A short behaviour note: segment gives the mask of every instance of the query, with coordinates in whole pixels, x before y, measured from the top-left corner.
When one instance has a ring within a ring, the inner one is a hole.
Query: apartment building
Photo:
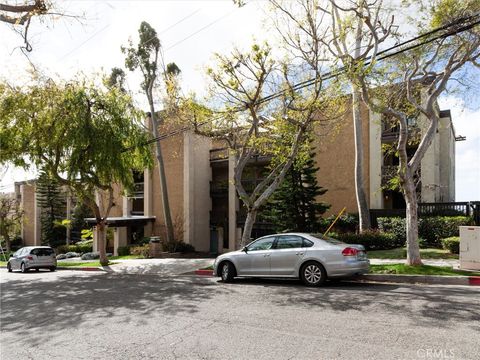
[[[245,211],[236,193],[233,179],[234,157],[223,144],[189,131],[178,132],[162,140],[161,144],[165,165],[170,207],[176,236],[195,247],[197,251],[217,253],[237,249],[245,219]],[[348,212],[357,212],[354,181],[354,140],[351,113],[346,113],[335,132],[327,137],[316,137],[314,141],[316,163],[319,168],[317,175],[319,185],[329,190],[322,196],[321,201],[332,204],[328,214],[336,214],[345,206]],[[158,168],[154,167],[136,175],[136,190],[129,197],[123,196],[118,189],[108,225],[114,229],[114,251],[144,236],[165,236]],[[398,136],[398,128],[386,125],[379,114],[373,113],[362,105],[363,122],[362,127],[364,151],[365,186],[370,208],[375,209],[404,208],[403,196],[397,191],[387,190],[384,187],[399,161],[393,156],[386,156],[382,151],[382,144],[391,144]],[[431,145],[421,164],[419,194],[421,202],[442,202],[455,201],[455,135],[449,110],[441,111],[439,128]],[[24,224],[23,236],[26,244],[39,244],[39,212],[35,202],[35,191],[33,183],[17,183],[16,190],[23,203],[28,221]],[[254,156],[245,170],[244,187],[252,190],[263,177],[268,158],[263,156]],[[251,235],[255,237],[271,232],[271,228],[259,218]],[[426,128],[426,122],[420,118],[411,120],[412,133],[422,133]]]

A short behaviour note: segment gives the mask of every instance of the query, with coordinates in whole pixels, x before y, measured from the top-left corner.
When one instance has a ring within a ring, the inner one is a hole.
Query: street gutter
[[[480,286],[480,276],[449,276],[427,275],[407,275],[385,274],[367,274],[356,277],[355,280],[370,282],[383,282],[396,283],[419,284],[453,285],[461,285]]]

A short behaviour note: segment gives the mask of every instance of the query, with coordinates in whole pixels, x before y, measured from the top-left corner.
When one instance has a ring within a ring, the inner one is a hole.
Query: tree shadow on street
[[[197,312],[198,304],[210,299],[210,298],[227,290],[220,288],[215,283],[199,281],[193,277],[183,277],[175,280],[149,275],[120,275],[99,273],[72,275],[48,281],[40,277],[42,273],[18,274],[18,279],[1,282],[1,331],[17,333],[19,338],[23,338],[30,346],[34,346],[50,336],[52,331],[67,330],[78,327],[84,322],[93,321],[100,324],[113,316],[119,324],[133,322],[141,326],[140,319],[148,319],[149,314],[164,314],[172,317],[178,314],[188,315]]]
[[[472,287],[385,284],[381,283],[376,284],[348,281],[327,281],[322,287],[305,287],[300,280],[288,279],[273,279],[241,278],[235,280],[235,284],[262,287],[276,295],[269,297],[272,305],[287,307],[303,307],[313,311],[318,311],[324,309],[331,309],[337,311],[348,311],[355,310],[361,312],[367,310],[374,311],[380,307],[391,313],[408,317],[414,325],[442,326],[440,327],[456,326],[462,323],[476,330],[480,321],[480,289]]]

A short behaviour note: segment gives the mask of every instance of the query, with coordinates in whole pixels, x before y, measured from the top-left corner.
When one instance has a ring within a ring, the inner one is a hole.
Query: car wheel
[[[227,262],[222,263],[220,269],[222,281],[226,282],[230,282],[234,279],[236,271],[234,266],[231,262],[225,261]]]
[[[51,267],[50,266],[50,271],[53,272],[57,269],[56,268],[55,266]]]
[[[322,265],[316,262],[308,262],[302,267],[301,272],[301,278],[305,285],[310,286],[318,286],[324,283],[327,277],[326,271]]]
[[[21,267],[20,268],[22,273],[24,273],[28,272],[28,270],[25,265],[25,263],[21,263]]]
[[[8,272],[12,272],[12,269],[10,263],[7,263],[7,268]]]

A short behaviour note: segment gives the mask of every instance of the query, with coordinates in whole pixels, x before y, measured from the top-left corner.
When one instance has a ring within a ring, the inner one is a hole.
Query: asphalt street
[[[480,359],[480,287],[378,285],[354,283],[332,283],[320,288],[306,288],[296,281],[243,279],[231,284],[220,283],[216,278],[184,276],[133,275],[67,271],[10,274],[1,268],[1,332],[0,343],[1,359],[290,359]]]

